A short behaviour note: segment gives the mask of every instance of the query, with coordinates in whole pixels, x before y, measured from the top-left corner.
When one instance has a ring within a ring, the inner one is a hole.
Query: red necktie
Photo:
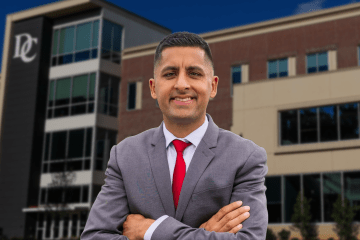
[[[184,178],[185,178],[186,170],[186,166],[185,162],[183,158],[183,152],[185,148],[191,144],[190,142],[188,143],[187,143],[177,139],[173,140],[173,143],[177,152],[176,162],[174,171],[173,176],[173,182],[172,187],[174,204],[176,209],[177,207],[180,194]]]

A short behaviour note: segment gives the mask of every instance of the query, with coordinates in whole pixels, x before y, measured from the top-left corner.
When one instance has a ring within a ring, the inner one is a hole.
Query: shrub
[[[289,239],[291,232],[287,230],[283,229],[278,233],[278,234],[280,238],[280,240],[289,240]]]
[[[267,240],[277,240],[277,238],[275,234],[271,229],[267,228],[266,239]]]

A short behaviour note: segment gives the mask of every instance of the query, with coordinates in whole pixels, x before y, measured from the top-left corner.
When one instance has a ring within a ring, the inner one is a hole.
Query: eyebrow
[[[200,67],[196,66],[190,66],[185,68],[187,71],[196,70],[203,72],[205,71]],[[161,74],[169,70],[173,70],[178,71],[179,69],[179,67],[172,66],[168,66],[162,70],[161,73]]]

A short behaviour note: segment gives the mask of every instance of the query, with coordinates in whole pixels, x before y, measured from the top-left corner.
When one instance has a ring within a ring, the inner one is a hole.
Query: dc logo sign
[[[38,43],[38,39],[36,38],[32,38],[32,36],[31,35],[27,33],[22,33],[24,34],[19,34],[15,36],[16,40],[15,47],[15,53],[13,57],[14,59],[17,58],[21,58],[22,61],[26,63],[32,62],[35,58],[36,57],[36,53],[32,56],[27,56],[31,50],[34,42],[36,44]],[[21,44],[21,40],[26,37],[25,41]]]

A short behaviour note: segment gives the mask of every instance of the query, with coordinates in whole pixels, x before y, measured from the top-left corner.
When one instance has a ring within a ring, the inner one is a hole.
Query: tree
[[[277,238],[275,234],[272,230],[273,229],[267,228],[266,239],[267,240],[277,240]]]
[[[360,209],[360,207],[358,206],[350,206],[348,199],[344,198],[344,202],[342,199],[341,195],[339,193],[336,201],[333,205],[333,212],[331,216],[334,220],[335,222],[335,226],[333,229],[339,237],[340,240],[350,240],[357,239],[356,236],[357,235],[359,226],[355,225],[354,222],[354,218],[356,214],[356,211]]]
[[[293,224],[291,228],[297,231],[299,231],[304,240],[316,240],[318,235],[318,228],[315,223],[311,223],[311,218],[312,216],[310,212],[310,205],[311,199],[308,200],[305,196],[303,196],[301,192],[299,192],[294,207],[294,213],[291,218],[291,220]]]

